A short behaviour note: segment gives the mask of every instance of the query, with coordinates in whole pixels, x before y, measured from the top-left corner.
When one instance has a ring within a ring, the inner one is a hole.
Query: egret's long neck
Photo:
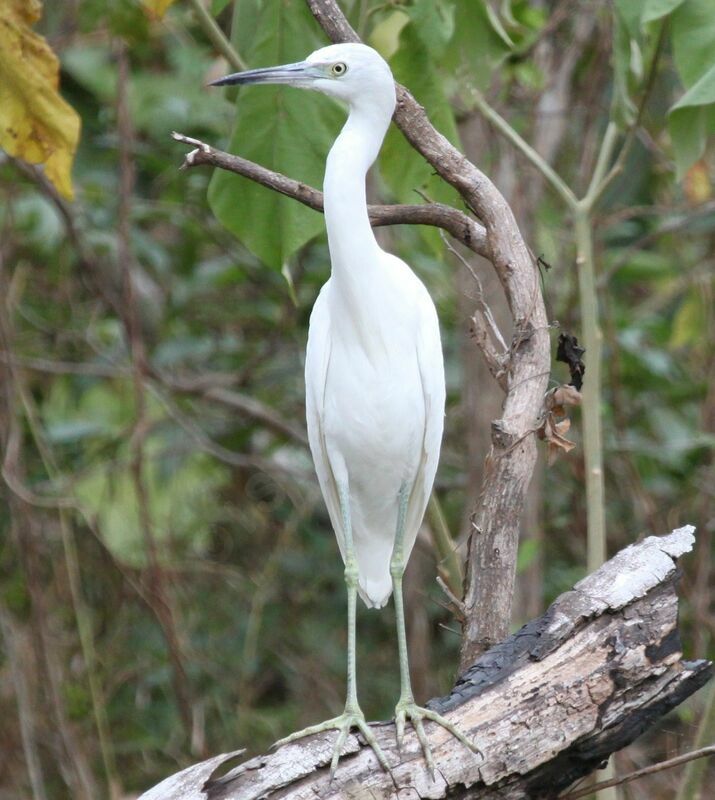
[[[328,155],[324,183],[325,216],[334,282],[347,296],[356,301],[379,269],[378,258],[379,249],[370,225],[367,212],[365,180],[367,171],[376,158],[390,122],[391,111],[377,107],[364,108],[352,108],[347,121]]]

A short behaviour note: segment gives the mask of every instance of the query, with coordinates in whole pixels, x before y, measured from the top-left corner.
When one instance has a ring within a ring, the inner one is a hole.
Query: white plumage
[[[363,269],[356,283],[371,281],[348,300],[334,275],[322,289],[311,315],[306,364],[306,401],[309,439],[319,481],[343,557],[345,548],[337,484],[343,482],[348,485],[355,552],[358,566],[360,595],[369,607],[384,607],[392,591],[390,563],[397,524],[400,488],[405,485],[410,491],[404,537],[405,559],[409,556],[422,520],[436,472],[443,425],[445,392],[439,331],[435,308],[422,283],[402,261],[377,249],[371,267]]]
[[[436,712],[417,706],[411,690],[402,599],[402,576],[426,508],[437,467],[443,427],[445,387],[439,328],[435,307],[423,284],[403,261],[379,248],[370,225],[366,205],[365,176],[378,154],[395,108],[395,86],[388,64],[372,49],[361,44],[339,44],[320,49],[300,63],[243,72],[222,79],[216,84],[283,83],[317,90],[348,103],[349,115],[328,156],[324,184],[324,207],[332,274],[322,289],[311,314],[305,372],[308,434],[318,478],[345,565],[348,600],[348,658],[346,707],[342,715],[292,735],[278,744],[330,729],[339,730],[330,767],[333,774],[350,728],[358,727],[383,766],[390,767],[358,704],[356,688],[356,593],[371,607],[383,607],[394,590],[401,687],[395,718],[399,745],[407,718],[413,722],[430,770],[434,767],[422,720],[430,719],[445,727],[471,749],[475,749],[455,727]]]
[[[425,510],[437,467],[444,415],[444,374],[438,320],[434,305],[422,283],[404,262],[379,248],[368,221],[365,193],[365,175],[377,155],[395,107],[394,81],[386,63],[371,49],[359,44],[327,47],[309,56],[308,63],[343,59],[347,67],[336,94],[349,103],[350,114],[327,159],[324,187],[326,221],[333,274],[320,293],[311,316],[306,364],[306,401],[309,439],[319,481],[343,557],[346,551],[337,486],[343,481],[348,487],[355,552],[358,566],[360,595],[368,606],[384,607],[392,591],[389,567],[396,530],[400,488],[405,485],[410,495],[403,543],[405,560],[410,554]]]

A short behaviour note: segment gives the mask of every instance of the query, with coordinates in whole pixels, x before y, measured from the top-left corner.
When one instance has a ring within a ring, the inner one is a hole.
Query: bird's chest
[[[349,467],[358,465],[362,468],[402,470],[420,458],[425,422],[424,400],[417,356],[413,341],[397,335],[391,341],[375,342],[367,349],[358,341],[350,338],[333,341],[327,375],[324,399],[325,434],[329,444],[339,450]]]

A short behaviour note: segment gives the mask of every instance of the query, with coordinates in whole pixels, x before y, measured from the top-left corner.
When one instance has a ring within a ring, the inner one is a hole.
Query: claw
[[[330,768],[330,782],[332,783],[336,772],[340,756],[350,728],[350,724],[348,724],[340,729],[335,743],[334,745]]]
[[[418,717],[412,721],[423,751],[428,771],[433,782],[435,778],[435,770],[433,758],[430,746],[426,736],[423,724],[420,718]]]
[[[383,769],[392,776],[392,772],[386,757],[365,719],[361,709],[354,710],[351,708],[338,717],[326,721],[294,733],[280,740],[273,745],[274,749],[302,738],[331,730],[337,730],[338,732],[333,748],[330,765],[330,782],[334,778],[339,762],[340,756],[350,730],[354,727],[358,728],[369,747],[370,746]]]
[[[475,744],[467,739],[465,735],[446,719],[435,711],[417,706],[414,701],[399,701],[395,712],[396,734],[398,749],[401,749],[404,730],[405,720],[409,719],[412,723],[418,738],[430,776],[434,781],[435,773],[435,766],[430,746],[424,729],[423,720],[426,719],[439,724],[473,752],[481,756],[481,752]]]

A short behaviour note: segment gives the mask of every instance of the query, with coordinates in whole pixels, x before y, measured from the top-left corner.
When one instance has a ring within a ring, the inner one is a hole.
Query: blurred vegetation
[[[168,137],[176,129],[319,186],[324,156],[340,124],[341,112],[325,98],[275,88],[239,96],[205,88],[207,81],[234,69],[216,52],[193,2],[166,3],[79,0],[47,5],[37,27],[61,61],[61,94],[82,120],[73,172],[74,202],[40,170],[0,150],[0,428],[4,501],[0,513],[0,745],[0,797],[97,798],[129,796],[202,756],[245,746],[258,753],[281,735],[340,710],[343,698],[345,621],[342,568],[304,441],[302,365],[309,312],[329,269],[321,216],[232,175],[179,169],[185,150]],[[499,15],[480,0],[357,1],[342,4],[365,41],[380,49],[438,126],[506,190],[542,267],[549,317],[578,336],[580,321],[571,223],[558,197],[512,145],[479,120],[477,91],[582,194],[609,118],[633,133],[623,171],[610,185],[593,217],[604,358],[602,407],[609,553],[640,537],[690,522],[698,526],[697,555],[684,561],[684,647],[693,658],[715,654],[711,564],[715,518],[715,199],[715,154],[706,137],[715,127],[715,28],[709,0],[501,3]],[[471,418],[489,431],[482,407],[500,399],[490,382],[466,392],[478,352],[467,340],[473,286],[434,230],[397,228],[379,233],[420,273],[437,303],[443,330],[449,394],[446,434],[437,489],[451,532],[460,541],[480,473],[467,442]],[[518,569],[541,607],[586,572],[584,475],[580,447],[541,470]],[[430,537],[423,536],[410,563],[407,605],[418,700],[450,689],[456,661],[459,627],[442,604]],[[302,4],[268,0],[205,3],[248,66],[297,60],[326,41]],[[368,719],[389,716],[399,690],[392,613],[359,610],[359,692]],[[435,199],[457,202],[392,130],[370,192],[386,200],[417,202],[416,189]],[[692,747],[705,702],[698,696],[618,757],[624,771]],[[672,798],[680,780],[677,771],[634,783],[624,797]],[[521,600],[513,624],[536,610]],[[565,365],[556,365],[554,382],[567,381]],[[579,442],[578,411],[570,435]]]

